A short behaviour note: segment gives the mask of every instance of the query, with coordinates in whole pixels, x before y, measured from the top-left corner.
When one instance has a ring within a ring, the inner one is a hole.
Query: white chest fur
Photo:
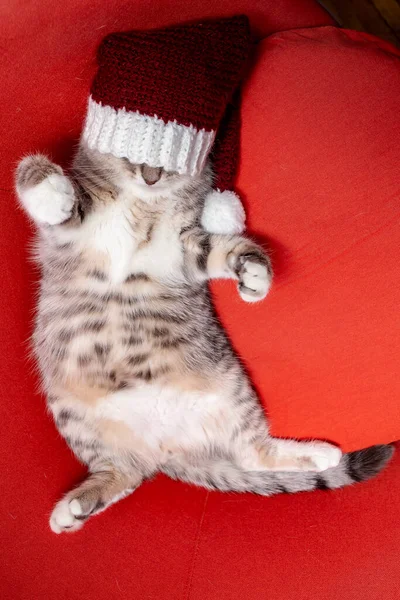
[[[82,229],[82,239],[83,243],[87,244],[95,250],[105,254],[109,268],[109,275],[113,283],[119,283],[123,281],[129,273],[129,269],[133,254],[137,246],[137,241],[135,238],[131,222],[132,218],[128,207],[122,202],[109,205],[90,216]]]
[[[175,228],[173,222],[167,218],[159,220],[155,224],[151,236],[151,240],[136,250],[133,257],[132,264],[132,268],[133,272],[142,272],[152,277],[165,279],[176,278],[179,276],[183,262],[183,255],[178,232]]]
[[[155,214],[153,218],[147,214],[144,218],[148,224],[151,235],[147,239],[139,216],[126,200],[118,200],[89,216],[81,231],[80,237],[82,244],[104,254],[108,268],[108,275],[114,285],[123,282],[129,274],[140,272],[156,278],[167,278],[179,276],[183,260],[183,256],[179,239],[178,229],[167,215],[161,217]]]

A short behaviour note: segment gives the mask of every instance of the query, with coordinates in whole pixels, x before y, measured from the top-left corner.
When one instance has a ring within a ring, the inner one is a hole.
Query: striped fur
[[[262,300],[269,290],[272,274],[269,258],[259,246],[245,237],[213,235],[200,228],[203,199],[211,187],[212,174],[208,166],[202,175],[192,179],[172,173],[131,165],[128,161],[95,153],[81,145],[69,177],[42,155],[24,158],[17,170],[16,187],[20,202],[39,227],[35,255],[43,270],[34,338],[34,347],[48,401],[56,426],[78,458],[89,467],[88,478],[56,504],[49,524],[54,532],[78,530],[86,519],[134,490],[142,481],[159,472],[212,489],[256,492],[263,495],[319,489],[333,489],[369,478],[382,468],[393,452],[389,446],[380,446],[341,457],[340,450],[326,443],[274,439],[269,434],[267,421],[253,388],[216,315],[206,286],[210,278],[230,278],[236,280],[240,296],[247,302]]]

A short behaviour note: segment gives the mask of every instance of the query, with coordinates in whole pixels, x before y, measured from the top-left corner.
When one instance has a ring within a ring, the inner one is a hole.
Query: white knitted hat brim
[[[96,102],[90,96],[88,105],[87,116],[82,135],[89,148],[97,150],[102,153],[110,153],[117,157],[126,158],[133,164],[146,164],[152,167],[162,167],[168,171],[172,171],[193,176],[198,175],[202,170],[215,139],[215,131],[198,130],[192,126],[185,126],[172,121],[166,122],[155,116],[149,116],[123,109],[118,109]]]

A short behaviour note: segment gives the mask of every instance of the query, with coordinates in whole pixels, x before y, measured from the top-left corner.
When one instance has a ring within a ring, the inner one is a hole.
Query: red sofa
[[[267,407],[274,435],[330,439],[348,450],[400,439],[399,364],[400,355],[399,166],[398,150],[400,79],[400,55],[393,47],[370,36],[336,29],[330,18],[313,0],[217,0],[212,4],[201,0],[112,0],[72,1],[56,4],[49,0],[22,3],[12,0],[3,10],[0,34],[2,50],[0,98],[1,145],[0,190],[2,199],[1,232],[2,285],[0,289],[1,323],[1,442],[0,465],[3,483],[0,504],[2,543],[0,597],[5,600],[101,600],[120,599],[235,600],[400,600],[399,528],[400,456],[376,480],[332,493],[320,492],[270,498],[211,493],[160,477],[142,486],[135,494],[89,522],[82,532],[57,537],[46,524],[53,504],[83,473],[49,419],[27,354],[37,274],[28,260],[29,226],[14,200],[12,174],[17,159],[26,152],[45,151],[66,165],[81,127],[98,42],[112,30],[154,27],[195,18],[244,12],[249,15],[258,45],[254,65],[244,89],[241,159],[238,186],[246,204],[249,232],[269,243],[277,277],[268,300],[256,307],[241,304],[230,282],[218,282],[212,287],[219,312],[248,367]]]

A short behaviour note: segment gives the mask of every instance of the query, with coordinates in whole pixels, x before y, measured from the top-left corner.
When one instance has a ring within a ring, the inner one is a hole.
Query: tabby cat
[[[80,461],[88,467],[88,477],[56,503],[49,522],[54,533],[77,530],[92,516],[134,491],[143,481],[162,471],[171,477],[212,489],[269,495],[315,489],[333,489],[369,478],[380,470],[393,454],[391,446],[378,446],[346,455],[329,443],[275,439],[270,436],[266,420],[256,394],[213,309],[207,283],[212,278],[236,279],[240,296],[246,303],[263,299],[269,290],[272,273],[269,258],[256,243],[242,236],[209,234],[200,225],[204,196],[211,190],[212,174],[209,165],[197,178],[180,175],[97,152],[81,143],[69,175],[43,155],[28,156],[19,163],[16,176],[16,191],[23,207],[39,228],[35,254],[43,272],[33,343],[49,408],[59,431]]]

